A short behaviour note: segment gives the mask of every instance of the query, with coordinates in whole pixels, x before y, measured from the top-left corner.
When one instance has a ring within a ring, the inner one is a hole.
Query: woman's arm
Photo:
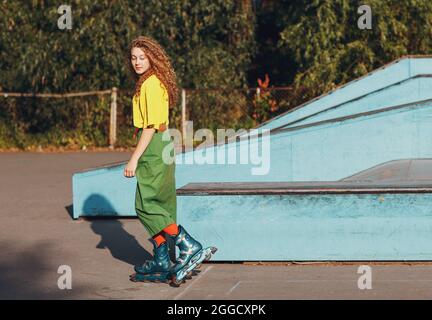
[[[155,129],[153,128],[143,128],[143,130],[139,141],[136,148],[132,155],[130,160],[126,166],[124,172],[124,176],[128,177],[132,177],[135,176],[135,173],[138,161],[141,156],[146,149],[152,138],[154,133],[155,133]]]
[[[153,128],[143,128],[141,136],[139,141],[131,157],[131,160],[138,162],[139,159],[143,153],[146,149],[152,138],[154,133],[155,133],[155,129]]]

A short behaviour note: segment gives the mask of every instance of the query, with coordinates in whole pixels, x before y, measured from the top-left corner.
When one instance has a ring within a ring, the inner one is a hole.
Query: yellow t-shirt
[[[136,128],[146,128],[152,125],[155,129],[159,129],[159,126],[164,123],[168,128],[169,118],[168,114],[169,106],[169,102],[168,93],[165,87],[159,79],[153,74],[144,81],[141,86],[140,97],[135,96],[132,98],[133,110],[133,123]]]

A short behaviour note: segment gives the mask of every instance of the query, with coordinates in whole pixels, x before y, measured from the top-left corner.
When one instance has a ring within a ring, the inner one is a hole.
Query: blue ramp
[[[322,116],[330,109],[333,116],[341,116],[349,114],[349,109],[354,112],[367,111],[367,109],[363,109],[365,105],[369,108],[375,108],[381,106],[392,106],[431,98],[421,86],[415,89],[425,92],[419,92],[417,96],[414,90],[406,97],[403,96],[403,90],[398,93],[398,88],[405,87],[408,80],[427,77],[432,74],[432,56],[407,56],[392,62],[380,68],[375,70],[364,76],[348,83],[292,109],[280,115],[261,124],[258,128],[274,129],[294,124],[305,119],[310,119],[312,122],[316,115]],[[343,106],[350,105],[345,113]],[[363,103],[357,103],[363,100]]]
[[[181,214],[179,222],[187,225],[191,233],[204,241],[204,245],[216,245],[219,249],[214,261],[359,261],[366,260],[389,261],[406,260],[415,261],[432,260],[432,159],[414,159],[388,162],[353,176],[338,181],[316,182],[244,183],[191,183],[179,189],[179,207]]]
[[[257,138],[246,141],[198,150],[177,155],[176,184],[178,188],[193,182],[271,182],[302,181],[335,181],[384,162],[396,159],[427,158],[432,157],[432,145],[429,138],[432,134],[432,100],[363,113],[335,119],[313,125],[306,125],[300,128],[287,128],[271,135],[270,140],[270,158],[260,166],[269,171],[262,175],[251,174],[260,165],[246,164],[201,164],[203,165],[187,164],[186,159],[193,160],[193,156],[213,148],[216,154],[222,149],[236,148],[240,150],[239,144],[246,143],[260,145],[262,139]],[[135,216],[133,202],[136,183],[134,179],[123,178],[123,164],[78,173],[73,175],[74,217],[103,215]]]

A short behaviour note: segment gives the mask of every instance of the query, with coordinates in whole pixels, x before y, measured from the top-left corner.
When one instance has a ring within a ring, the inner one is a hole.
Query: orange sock
[[[159,247],[162,243],[166,242],[166,240],[164,236],[160,233],[156,234],[156,235],[152,237],[156,243],[157,247]]]
[[[173,223],[175,224],[171,224],[167,226],[167,227],[163,229],[163,231],[171,236],[176,236],[179,232],[177,224]]]

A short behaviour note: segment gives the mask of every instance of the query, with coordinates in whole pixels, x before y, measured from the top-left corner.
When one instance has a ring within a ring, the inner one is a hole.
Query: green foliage
[[[248,94],[247,90],[231,90],[205,90],[187,91],[187,109],[189,110],[188,119],[193,121],[194,129],[207,128],[213,130],[215,134],[218,128],[234,128],[232,129],[244,128],[247,124],[250,128],[247,109],[248,103]]]
[[[352,0],[337,0],[331,1],[316,0],[312,1],[298,1],[296,8],[285,3],[285,9],[292,12],[291,18],[287,16],[284,22],[286,28],[280,33],[279,47],[288,59],[293,59],[298,66],[298,70],[294,82],[297,87],[307,88],[309,97],[315,96],[332,89],[336,86],[363,75],[380,66],[404,55],[413,54],[430,54],[432,46],[431,28],[432,18],[432,2],[428,0],[371,0],[366,3],[372,8],[372,30],[360,30],[357,26],[357,21],[360,16],[357,12],[358,6],[366,4],[362,1]]]
[[[276,100],[273,96],[272,91],[269,90],[269,85],[270,79],[267,73],[265,76],[265,80],[258,79],[259,88],[259,92],[254,96],[253,102],[253,106],[254,110],[252,115],[253,119],[257,121],[257,124],[268,120],[270,116],[274,114],[278,109],[278,104]]]
[[[59,1],[49,0],[12,1],[0,0],[0,91],[15,92],[61,93],[109,89],[114,86],[120,89],[118,100],[118,145],[131,146],[135,143],[131,138],[133,130],[131,98],[134,85],[127,68],[128,44],[139,35],[153,36],[165,48],[176,70],[180,87],[191,89],[225,89],[217,91],[198,91],[188,97],[188,109],[197,127],[247,127],[270,118],[309,99],[365,74],[384,64],[408,54],[430,54],[432,46],[432,0],[370,0],[366,2],[372,9],[373,21],[372,30],[361,30],[357,27],[358,7],[366,3],[359,0],[266,0],[252,10],[252,1],[222,0],[153,0],[139,1],[129,0],[71,1],[73,26],[72,30],[60,30],[57,26]],[[34,144],[64,146],[102,146],[108,143],[109,119],[109,97],[94,97],[59,99],[25,98],[0,98],[0,149],[15,146],[21,148]],[[293,85],[289,98],[277,99],[269,91],[254,100],[245,92],[232,90],[256,85],[257,78],[261,78],[268,73],[274,85]],[[181,111],[179,105],[170,112],[170,126],[180,128]]]
[[[73,26],[71,30],[60,30],[57,26],[59,1],[0,1],[0,91],[17,92],[60,93],[109,89],[115,86],[123,90],[130,90],[135,85],[127,70],[128,46],[131,40],[140,35],[152,36],[161,43],[171,58],[181,87],[245,87],[247,68],[254,53],[254,19],[236,0],[218,1],[148,0],[144,2],[130,0],[102,1],[79,0],[71,1]],[[57,100],[24,98],[15,100],[9,110],[14,113],[12,120],[22,124],[19,130],[22,134],[59,136],[58,132],[71,133],[75,144],[102,145],[107,143],[109,100],[88,99],[86,103],[77,103],[75,98]],[[123,113],[121,118],[129,122],[119,123],[127,129],[120,128],[122,138],[132,129],[130,98],[121,100],[119,107]],[[178,119],[179,110],[174,110],[174,119]],[[55,127],[61,122],[62,131]],[[0,107],[4,102],[0,98]],[[172,123],[178,125],[178,120]],[[59,138],[58,143],[64,140]]]

